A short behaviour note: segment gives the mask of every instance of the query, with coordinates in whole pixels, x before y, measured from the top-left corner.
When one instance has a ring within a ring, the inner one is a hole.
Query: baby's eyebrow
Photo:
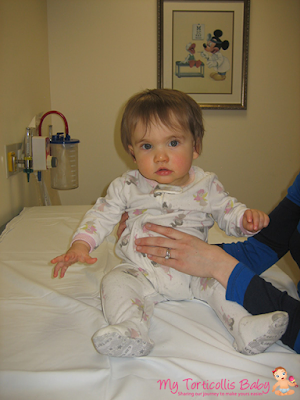
[[[186,136],[187,135],[183,134],[178,133],[180,134],[174,133],[176,134],[173,134],[166,138],[166,139],[170,141],[173,140],[183,140],[181,141],[185,140]]]
[[[172,132],[172,133],[164,138],[164,139],[166,142],[174,140],[181,140],[181,141],[185,140],[185,139],[187,135],[183,133],[179,132]],[[151,134],[150,136],[144,135],[145,136],[133,140],[133,142],[135,145],[139,145],[147,143],[151,144],[152,143],[151,138]]]
[[[135,139],[134,144],[137,145],[148,143],[151,143],[149,142],[151,141],[146,138],[142,138],[140,139],[136,140]]]

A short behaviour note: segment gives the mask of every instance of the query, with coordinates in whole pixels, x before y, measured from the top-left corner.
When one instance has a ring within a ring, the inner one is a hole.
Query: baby
[[[275,392],[275,394],[280,396],[285,395],[291,395],[295,393],[295,391],[290,389],[289,386],[295,387],[296,386],[296,382],[289,382],[291,381],[287,379],[287,373],[284,367],[277,367],[273,372],[274,377],[277,381],[277,382],[273,387],[272,392],[276,391]]]
[[[249,209],[227,194],[215,175],[191,165],[201,152],[204,132],[201,109],[194,100],[182,92],[165,89],[155,89],[142,92],[132,97],[127,103],[122,120],[121,135],[123,146],[131,155],[138,169],[127,173],[111,182],[105,198],[99,198],[93,208],[87,212],[66,254],[54,258],[54,277],[63,276],[70,265],[78,261],[93,265],[97,260],[89,255],[111,232],[126,210],[129,216],[126,227],[116,246],[116,254],[123,259],[123,263],[104,276],[101,285],[101,297],[103,313],[108,325],[94,334],[93,343],[99,353],[119,357],[134,357],[148,355],[155,344],[148,335],[151,317],[156,303],[170,300],[189,300],[195,298],[205,301],[212,307],[234,338],[234,348],[245,354],[255,354],[263,351],[280,338],[285,331],[288,320],[287,314],[282,312],[252,316],[238,304],[225,300],[225,290],[216,280],[193,277],[155,263],[135,249],[135,238],[151,235],[144,227],[147,222],[173,227],[207,241],[208,230],[216,222],[229,235],[248,236],[267,226],[269,221],[268,216],[261,211]],[[173,256],[166,248],[166,259]]]

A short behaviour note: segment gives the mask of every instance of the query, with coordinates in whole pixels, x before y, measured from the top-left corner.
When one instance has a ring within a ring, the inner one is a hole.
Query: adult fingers
[[[139,238],[135,240],[135,244],[138,246],[145,246],[150,248],[153,247],[164,249],[169,248],[176,248],[178,245],[178,241],[174,240],[175,239],[170,239],[163,237],[145,237],[143,238]]]
[[[128,218],[128,214],[126,211],[125,213],[123,213],[117,230],[117,234],[118,240],[125,229],[126,227],[126,222]]]
[[[170,256],[170,258],[176,259],[177,251],[175,248],[170,247],[150,246],[137,246],[136,249],[139,252],[145,254],[150,258],[159,258],[160,260],[164,259],[168,260],[165,258],[167,255],[167,250],[169,250]]]
[[[178,240],[182,239],[186,236],[190,236],[189,235],[169,227],[166,227],[154,224],[147,223],[146,225],[145,223],[145,228],[148,230],[153,231],[162,235],[170,239]]]

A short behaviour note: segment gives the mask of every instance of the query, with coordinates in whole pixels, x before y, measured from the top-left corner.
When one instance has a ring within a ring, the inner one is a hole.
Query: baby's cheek
[[[191,164],[191,160],[181,157],[175,157],[173,160],[173,164],[177,166],[178,169],[183,170],[189,170]]]

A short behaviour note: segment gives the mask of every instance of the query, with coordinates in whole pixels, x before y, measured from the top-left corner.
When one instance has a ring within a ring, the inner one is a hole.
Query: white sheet
[[[95,252],[98,262],[92,266],[74,265],[68,271],[65,279],[51,279],[52,266],[48,261],[68,248],[72,233],[89,206],[54,206],[27,208],[7,226],[0,240],[0,400],[46,399],[67,400],[105,400],[118,399],[123,400],[172,399],[176,396],[213,398],[239,396],[262,395],[264,399],[274,399],[276,395],[270,391],[276,382],[271,371],[279,365],[284,368],[300,382],[300,356],[278,342],[261,355],[246,356],[233,351],[232,338],[210,308],[200,301],[182,302],[171,301],[157,305],[152,319],[150,335],[157,345],[148,357],[132,359],[112,358],[100,355],[95,351],[91,341],[92,334],[105,324],[99,298],[99,286],[103,274],[119,262],[113,251],[114,237],[110,236]],[[293,282],[275,266],[265,273],[268,280],[274,280],[292,295],[298,297]],[[214,228],[210,236],[210,243],[224,241],[224,236]],[[163,379],[167,384],[160,386]]]

